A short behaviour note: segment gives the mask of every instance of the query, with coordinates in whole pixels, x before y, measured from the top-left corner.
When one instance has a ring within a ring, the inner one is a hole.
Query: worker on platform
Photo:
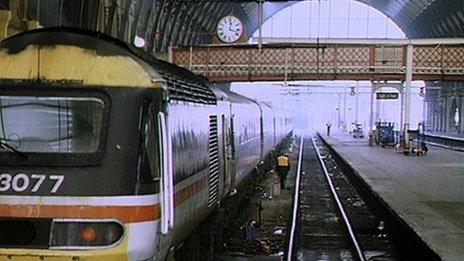
[[[327,136],[330,136],[331,123],[329,122],[326,123],[327,132]]]
[[[284,154],[277,157],[277,159],[276,170],[279,176],[280,180],[281,189],[285,189],[285,185],[286,179],[288,172],[290,169],[290,158],[289,160],[288,154]]]

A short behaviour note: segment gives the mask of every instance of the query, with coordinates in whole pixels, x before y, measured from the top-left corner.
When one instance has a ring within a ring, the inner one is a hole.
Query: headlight
[[[116,244],[122,237],[124,233],[124,229],[122,225],[113,221],[92,222],[82,221],[58,221],[54,220],[52,226],[50,248],[77,248],[100,247],[110,246]]]

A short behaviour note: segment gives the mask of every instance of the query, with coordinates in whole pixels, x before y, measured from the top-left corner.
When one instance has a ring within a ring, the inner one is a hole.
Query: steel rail
[[[356,253],[360,261],[365,261],[366,259],[364,255],[358,242],[353,229],[348,218],[348,217],[340,200],[330,177],[327,169],[317,146],[316,145],[315,141],[312,137],[312,142],[316,152],[317,156],[322,167],[324,172],[325,177],[329,185],[330,189],[337,204],[339,210],[343,218],[345,224],[347,228],[352,243],[356,251]]]
[[[297,212],[299,200],[299,192],[300,180],[302,163],[303,147],[303,143],[304,139],[302,135],[300,145],[298,164],[296,175],[295,187],[294,189],[295,193],[294,198],[294,202],[292,218],[292,222],[290,232],[289,245],[287,255],[287,260],[290,261],[292,260],[293,251],[296,226]]]

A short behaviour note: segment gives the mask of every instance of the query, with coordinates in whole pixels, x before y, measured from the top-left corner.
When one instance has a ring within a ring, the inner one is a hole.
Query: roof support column
[[[448,126],[448,98],[445,93],[443,100],[443,107],[442,111],[443,117],[442,117],[443,119],[442,132],[445,133],[447,132]]]
[[[381,109],[381,102],[375,98],[376,99],[375,106],[375,113],[374,122],[381,122],[381,120],[382,122],[380,113]],[[375,91],[377,91],[376,89]]]
[[[405,122],[404,122],[406,131],[409,127],[410,129],[411,117],[411,85],[412,81],[413,65],[413,51],[414,53],[413,45],[409,44],[406,49],[406,67],[405,88]]]
[[[258,0],[258,17],[259,30],[258,47],[261,54],[262,44],[262,32],[263,14],[263,0]]]
[[[438,122],[439,122],[438,114],[439,108],[439,104],[438,97],[434,100],[433,105],[434,103],[433,110],[433,131],[436,132],[438,131],[439,126]]]
[[[413,45],[408,44],[406,48],[406,72],[404,86],[405,87],[404,94],[405,111],[404,122],[404,149],[409,151],[410,145],[408,131],[410,129],[411,117],[411,85],[412,81],[413,63]]]
[[[445,133],[447,132],[448,126],[448,97],[445,95],[443,98],[443,107],[442,111],[443,119],[442,132]]]
[[[452,119],[451,114],[452,114],[451,110],[452,100],[452,95],[451,97],[449,93],[448,94],[445,98],[445,132],[448,133],[450,132],[452,127],[451,125]]]
[[[346,97],[346,91],[347,91],[345,87],[343,90],[343,122],[342,131],[344,131],[344,133],[347,129],[346,107],[346,102],[347,104]]]
[[[404,131],[404,104],[405,98],[404,89],[404,83],[403,81],[402,85],[399,90],[400,96],[400,116],[399,127],[400,133],[403,133]]]
[[[460,103],[458,113],[459,111],[459,129],[461,134],[463,134],[464,132],[464,96],[459,96]]]
[[[444,108],[445,102],[443,96],[440,96],[439,107],[439,116],[438,114],[439,120],[439,126],[438,131],[440,132],[444,132],[444,127],[443,129],[444,123],[444,114],[445,116]]]
[[[426,99],[424,102],[424,114],[425,112],[424,121],[426,131],[430,131],[433,130],[433,102],[429,101],[431,100]]]
[[[437,110],[436,107],[436,98],[432,100],[431,99],[430,104],[431,108],[430,109],[431,130],[432,132],[436,131],[436,115],[435,111]]]
[[[356,124],[358,124],[358,113],[359,97],[359,83],[357,80],[355,90],[355,127],[356,129]]]
[[[368,133],[369,139],[369,145],[372,146],[373,144],[373,134],[374,116],[374,94],[376,91],[376,87],[374,82],[371,82],[370,102],[370,106],[369,123],[369,135]]]

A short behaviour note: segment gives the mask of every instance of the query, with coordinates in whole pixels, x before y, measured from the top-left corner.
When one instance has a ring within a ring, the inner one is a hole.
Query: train
[[[80,29],[59,27],[36,29],[5,38],[0,45],[0,260],[163,260],[173,246],[179,245],[194,228],[226,198],[235,193],[257,165],[280,143],[292,133],[292,118],[288,113],[220,88],[188,70],[154,58],[138,49],[102,33]]]

